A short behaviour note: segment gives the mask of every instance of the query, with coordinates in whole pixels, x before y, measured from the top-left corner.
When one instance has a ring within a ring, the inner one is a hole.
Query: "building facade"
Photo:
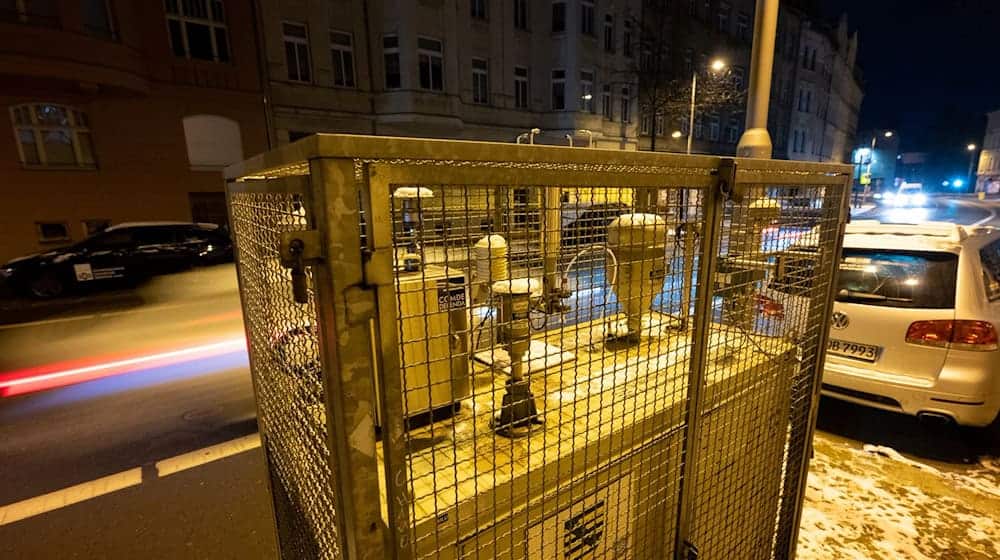
[[[7,2],[0,10],[0,126],[8,130],[0,135],[0,221],[5,227],[0,242],[0,260],[76,241],[113,223],[141,220],[186,220],[226,222],[221,167],[267,148],[251,3],[216,0],[169,0],[141,6],[129,2],[56,0],[49,2]]]
[[[640,12],[640,0],[612,3],[581,0],[542,2],[523,0],[454,0],[420,1],[305,0],[296,2],[263,0],[260,4],[271,122],[279,141],[289,141],[316,132],[346,132],[385,135],[473,139],[510,142],[535,127],[541,131],[533,141],[548,144],[588,143],[607,148],[636,149],[637,112],[635,84],[628,71],[635,54],[633,22]]]
[[[1000,192],[1000,110],[988,113],[987,127],[983,141],[976,172],[976,181],[975,190],[979,192],[994,193]]]

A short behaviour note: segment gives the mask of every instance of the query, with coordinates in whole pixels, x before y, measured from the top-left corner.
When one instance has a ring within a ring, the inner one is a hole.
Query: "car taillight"
[[[998,349],[998,339],[997,332],[992,323],[984,321],[966,320],[931,320],[914,322],[908,327],[905,339],[907,343],[938,347],[980,351],[990,351]]]
[[[768,317],[776,319],[783,319],[785,314],[784,305],[781,303],[763,294],[757,294],[756,306],[759,314],[765,317]]]

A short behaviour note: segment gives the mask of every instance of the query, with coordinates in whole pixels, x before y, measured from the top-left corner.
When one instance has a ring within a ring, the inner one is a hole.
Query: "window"
[[[479,104],[489,104],[488,62],[484,59],[472,58],[472,78],[473,102]]]
[[[739,38],[743,40],[748,40],[750,36],[749,31],[750,16],[745,12],[741,11],[736,15],[736,33]],[[781,52],[779,48],[777,52]]]
[[[515,107],[521,109],[527,109],[529,106],[529,87],[528,68],[524,67],[515,67],[514,70]]]
[[[1000,241],[996,241],[984,247],[979,251],[982,267],[982,273],[985,291],[987,296],[990,301],[994,301],[1000,298]]]
[[[418,38],[418,50],[419,84],[421,89],[437,91],[443,91],[443,46],[440,40],[426,38]]]
[[[471,0],[470,11],[472,18],[485,20],[488,16],[488,0]]]
[[[708,136],[710,141],[718,141],[720,137],[720,131],[721,123],[719,115],[710,115],[709,120],[709,131]]]
[[[806,91],[806,98],[805,111],[807,112],[811,112],[812,110],[812,91]]]
[[[36,222],[36,229],[38,233],[38,238],[41,243],[50,243],[67,241],[71,239],[68,224],[65,222]]]
[[[651,133],[652,125],[652,116],[650,115],[642,114],[640,118],[640,123],[639,130],[640,134],[644,135],[648,135]]]
[[[514,25],[515,29],[528,30],[528,0],[513,0],[514,14]]]
[[[728,121],[727,132],[727,138],[728,142],[734,144],[738,142],[739,138],[739,131],[740,127],[738,119],[734,117],[730,117]]]
[[[552,3],[552,14],[551,29],[553,33],[565,32],[566,26],[566,2],[558,1]]]
[[[185,117],[182,120],[189,163],[193,170],[216,170],[244,159],[239,122],[226,117],[214,115],[194,115]]]
[[[741,66],[734,66],[732,73],[732,80],[733,86],[738,90],[742,90],[745,86],[745,69]]]
[[[719,4],[717,16],[717,27],[719,32],[724,33],[729,33],[730,13],[731,8],[730,8],[729,4],[723,2]]]
[[[623,87],[621,91],[620,110],[621,122],[626,124],[630,123],[631,112],[630,114],[631,105],[630,94],[629,88]]]
[[[11,119],[13,123],[21,163],[26,166],[76,167],[87,168],[95,168],[95,161],[92,138],[86,113],[67,106],[40,103],[20,105],[11,108]]]
[[[797,107],[799,111],[805,111],[805,89],[800,89],[798,93]]]
[[[595,35],[595,8],[593,0],[581,0],[581,33],[588,35]]]
[[[610,14],[605,15],[604,30],[604,51],[611,53],[615,53],[614,21],[614,17]]]
[[[809,59],[809,47],[806,45],[804,45],[802,51],[802,69],[808,69]]]
[[[586,112],[591,114],[596,113],[596,104],[595,104],[593,87],[594,75],[593,71],[580,71],[580,100],[579,105],[580,111]]]
[[[816,65],[817,49],[812,49],[810,64],[810,69],[814,71],[816,70]]]
[[[632,24],[629,20],[624,22],[623,43],[623,54],[627,57],[633,57],[632,32]]]
[[[292,22],[284,22],[282,26],[288,80],[307,83],[311,81],[311,69],[309,55],[308,34],[306,25]]]
[[[551,73],[551,106],[553,110],[565,110],[565,70],[553,70]]]
[[[612,119],[612,102],[611,85],[604,85],[602,92],[602,115],[605,119],[610,120]]]
[[[664,115],[657,115],[654,120],[654,124],[653,133],[655,135],[662,135],[664,131]]]
[[[230,60],[227,36],[227,29],[224,17],[223,4],[221,0],[165,0],[165,9],[169,40],[173,53],[177,56],[185,58],[224,62]]]
[[[111,221],[109,219],[102,218],[98,219],[86,219],[81,221],[84,236],[89,237],[98,233],[99,233],[111,225]]]
[[[351,87],[355,87],[354,62],[352,46],[352,35],[348,33],[336,31],[330,31],[330,37],[331,53],[334,82],[335,86]]]
[[[401,72],[398,36],[394,34],[383,36],[383,49],[385,80],[385,89],[397,89],[401,87]]]
[[[849,248],[843,250],[842,258],[838,268],[836,301],[858,303],[870,306],[910,308],[952,309],[955,304],[957,274],[959,255],[947,252],[915,251]]]
[[[703,118],[701,115],[697,115],[694,121],[694,136],[699,139],[703,138],[704,133]]]
[[[84,30],[90,35],[96,37],[106,39],[117,39],[116,35],[109,3],[109,0],[82,0],[82,13]]]

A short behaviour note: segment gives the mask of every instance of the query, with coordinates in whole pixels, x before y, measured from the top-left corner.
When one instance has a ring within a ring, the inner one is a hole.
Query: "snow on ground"
[[[862,449],[824,439],[817,434],[804,506],[797,558],[805,560],[849,559],[984,560],[1000,558],[1000,458],[981,458],[979,464],[960,473],[944,471],[904,457],[890,448],[879,446],[866,446]]]

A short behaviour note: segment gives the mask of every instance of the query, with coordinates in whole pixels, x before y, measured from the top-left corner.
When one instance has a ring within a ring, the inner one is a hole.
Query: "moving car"
[[[1000,322],[1000,229],[970,228],[948,223],[931,222],[918,225],[856,221],[847,226],[842,259],[840,263],[822,389],[824,395],[873,407],[971,426],[987,426],[997,418],[1000,405],[1000,354],[997,329]],[[808,309],[806,275],[795,275],[795,261],[807,262],[809,246],[798,247],[799,255],[784,264],[786,274],[762,292],[758,309],[771,323],[784,322],[787,330],[801,332]]]
[[[231,261],[233,257],[232,245],[228,236],[215,224],[176,222],[138,222],[114,225],[74,245],[11,260],[0,267],[0,275],[14,292],[39,298],[57,297],[76,287],[118,284],[198,266]]]
[[[890,191],[883,194],[882,200],[893,206],[900,207],[923,207],[927,205],[928,200],[926,195],[923,191],[921,183],[902,183],[897,191]]]

